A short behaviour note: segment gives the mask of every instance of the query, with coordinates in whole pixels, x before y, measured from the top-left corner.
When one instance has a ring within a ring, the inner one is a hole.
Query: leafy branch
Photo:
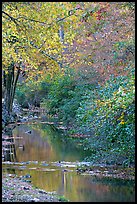
[[[20,25],[17,23],[17,19],[16,19],[7,13],[8,12],[2,11],[2,13],[9,17],[18,27]]]
[[[54,57],[46,53],[45,51],[41,50],[40,51],[41,46],[39,47],[32,42],[30,44],[35,48],[39,50],[39,52],[43,54],[49,58],[50,59],[54,61],[61,67],[62,67],[62,63],[60,62]]]
[[[74,15],[75,11],[75,10],[79,10],[77,8],[76,9],[68,11],[68,15],[62,18],[59,18],[54,22],[50,24],[48,24],[45,22],[33,19],[29,18],[28,18],[25,16],[20,16],[16,18],[13,17],[6,12],[4,11],[2,11],[2,13],[9,17],[15,24],[19,26],[18,22],[17,24],[18,19],[22,18],[26,20],[34,22],[43,24],[44,26],[45,24],[48,25],[48,29],[50,27],[55,23],[57,23],[64,20],[65,19],[73,15]]]

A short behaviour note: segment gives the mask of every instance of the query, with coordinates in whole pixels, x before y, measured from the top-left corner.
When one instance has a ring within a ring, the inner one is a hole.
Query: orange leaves
[[[51,62],[53,58],[60,62],[64,62],[63,66],[70,64],[69,65],[74,67],[75,65],[81,69],[83,65],[90,67],[92,66],[92,70],[97,71],[102,79],[109,78],[109,75],[113,73],[115,74],[122,73],[122,69],[125,65],[122,61],[114,62],[112,52],[114,43],[121,40],[124,41],[128,40],[134,35],[131,28],[133,28],[132,24],[134,24],[133,17],[130,21],[130,14],[127,9],[127,14],[122,14],[118,3],[111,4],[110,2],[34,2],[30,2],[25,4],[21,2],[16,2],[17,11],[11,2],[2,8],[10,15],[13,15],[20,26],[17,26],[13,21],[3,17],[3,34],[3,62],[6,66],[11,57],[16,61],[22,60],[26,63],[32,64],[32,66],[37,67],[39,63],[45,60],[52,64],[49,69],[54,69],[58,64],[54,66]],[[7,43],[7,32],[13,34],[19,38],[20,42],[11,46]],[[61,26],[63,26],[64,32],[64,38],[62,43],[58,32]],[[92,54],[92,59],[88,58],[89,54]],[[69,16],[70,10],[72,14]],[[40,52],[45,52],[45,55]],[[83,22],[80,21],[82,17]],[[34,75],[36,71],[34,68]]]

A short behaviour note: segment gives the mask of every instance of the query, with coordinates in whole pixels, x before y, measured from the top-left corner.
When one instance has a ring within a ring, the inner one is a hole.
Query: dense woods
[[[67,127],[67,133],[76,137],[80,137],[80,141],[84,148],[92,152],[90,157],[86,158],[87,161],[92,161],[96,163],[117,164],[125,166],[134,165],[135,161],[135,58],[135,6],[134,2],[2,2],[2,86],[3,108],[3,127],[11,122],[11,117],[15,116],[13,109],[14,98],[22,108],[36,107],[45,108],[48,119],[62,122],[64,127]],[[4,113],[8,113],[6,119]],[[85,134],[89,138],[84,139]]]

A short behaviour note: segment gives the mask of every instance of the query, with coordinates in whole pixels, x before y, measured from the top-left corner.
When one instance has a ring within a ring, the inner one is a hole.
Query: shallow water
[[[77,146],[72,139],[68,139],[66,136],[54,129],[54,127],[50,125],[40,124],[36,124],[34,125],[21,125],[16,127],[13,131],[14,141],[15,141],[14,152],[15,157],[12,156],[11,161],[14,163],[7,164],[3,164],[3,171],[5,172],[19,174],[17,175],[22,176],[28,174],[32,175],[29,180],[36,186],[47,191],[54,191],[61,195],[63,195],[71,201],[78,202],[130,202],[135,201],[135,195],[134,182],[126,180],[124,181],[121,179],[116,179],[100,178],[95,176],[87,175],[81,175],[76,172],[77,165],[83,160],[85,156],[89,154],[89,152],[84,151],[77,142]]]

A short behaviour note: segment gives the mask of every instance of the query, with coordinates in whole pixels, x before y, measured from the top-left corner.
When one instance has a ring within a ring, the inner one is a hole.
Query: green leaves
[[[103,86],[98,86],[98,89],[89,92],[87,97],[82,96],[84,100],[82,100],[76,114],[77,124],[82,127],[78,129],[83,132],[88,128],[90,132],[94,131],[95,136],[92,135],[92,139],[90,140],[88,145],[90,148],[94,148],[93,143],[96,147],[99,141],[101,148],[98,148],[97,154],[99,160],[99,154],[104,156],[102,157],[108,157],[111,151],[112,156],[116,154],[117,155],[117,159],[120,158],[124,160],[127,157],[132,158],[132,163],[134,160],[133,156],[135,139],[134,140],[135,132],[134,133],[135,125],[135,119],[134,115],[135,107],[134,101],[135,97],[134,92],[135,85],[134,84],[134,72],[132,72],[132,76],[129,72],[129,75],[116,77],[112,76]],[[104,148],[108,149],[108,153]]]

